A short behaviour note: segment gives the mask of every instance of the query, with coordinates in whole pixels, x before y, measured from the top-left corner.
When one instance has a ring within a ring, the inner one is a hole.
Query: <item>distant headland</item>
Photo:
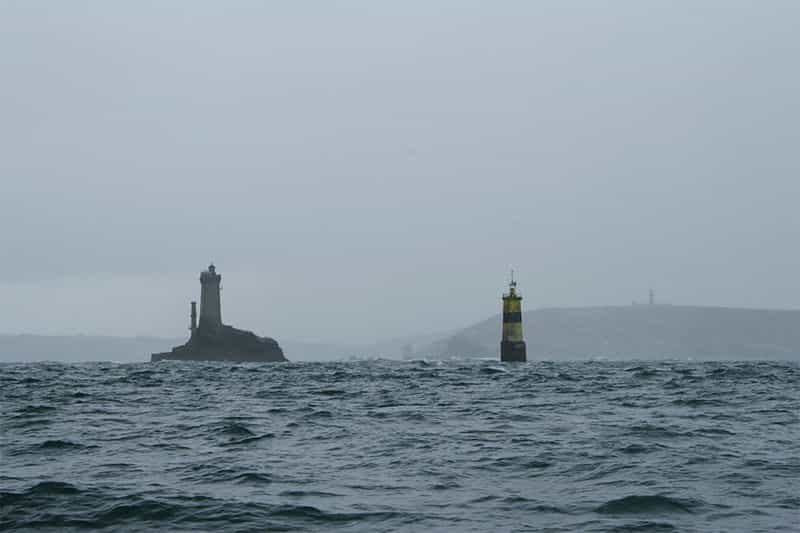
[[[592,358],[619,359],[668,359],[672,358],[701,360],[800,360],[800,310],[751,309],[654,304],[651,296],[651,303],[627,306],[568,308],[542,308],[523,312],[521,316],[527,336],[527,360],[583,360]],[[501,316],[495,316],[435,341],[415,346],[409,356],[443,358],[477,358],[498,356],[497,333],[501,327]]]
[[[174,360],[221,361],[244,362],[278,362],[287,361],[279,344],[272,338],[260,337],[249,331],[240,330],[222,323],[221,314],[220,286],[221,278],[213,264],[200,274],[201,294],[199,324],[197,315],[196,302],[191,302],[190,325],[191,336],[186,344],[174,348],[169,352],[151,354],[151,361]]]

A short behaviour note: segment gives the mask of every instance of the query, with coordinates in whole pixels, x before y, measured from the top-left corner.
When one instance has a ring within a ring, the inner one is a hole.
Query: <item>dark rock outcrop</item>
[[[173,348],[170,352],[156,353],[151,356],[151,361],[172,360],[227,361],[238,362],[282,362],[287,361],[279,344],[273,338],[260,337],[251,332],[224,325],[213,334],[205,334],[199,330],[186,344]]]

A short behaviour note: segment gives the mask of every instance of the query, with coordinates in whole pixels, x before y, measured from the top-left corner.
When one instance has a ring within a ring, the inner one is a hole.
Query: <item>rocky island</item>
[[[201,299],[199,323],[197,318],[196,302],[191,302],[190,326],[191,336],[187,343],[176,347],[168,352],[152,354],[151,361],[174,360],[251,362],[282,362],[287,361],[279,344],[272,338],[260,337],[249,331],[241,330],[222,323],[221,316],[220,286],[221,278],[213,264],[200,274],[201,290]]]

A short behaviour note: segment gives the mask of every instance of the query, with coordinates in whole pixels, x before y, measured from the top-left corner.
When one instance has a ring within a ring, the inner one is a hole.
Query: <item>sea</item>
[[[190,362],[1,364],[0,531],[267,531],[372,532],[391,531],[692,532],[800,532],[800,366],[792,362],[531,362],[511,365],[493,361],[375,361],[322,363],[234,364]]]

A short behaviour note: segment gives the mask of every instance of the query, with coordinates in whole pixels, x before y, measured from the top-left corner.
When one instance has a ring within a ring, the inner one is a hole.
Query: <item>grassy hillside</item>
[[[800,311],[765,310],[659,305],[636,305],[621,307],[542,309],[524,312],[523,319],[529,359],[584,359],[594,357],[621,359],[685,358],[708,359],[800,359]],[[424,347],[418,354],[436,357],[498,357],[501,325],[499,315],[460,331],[453,336]]]

